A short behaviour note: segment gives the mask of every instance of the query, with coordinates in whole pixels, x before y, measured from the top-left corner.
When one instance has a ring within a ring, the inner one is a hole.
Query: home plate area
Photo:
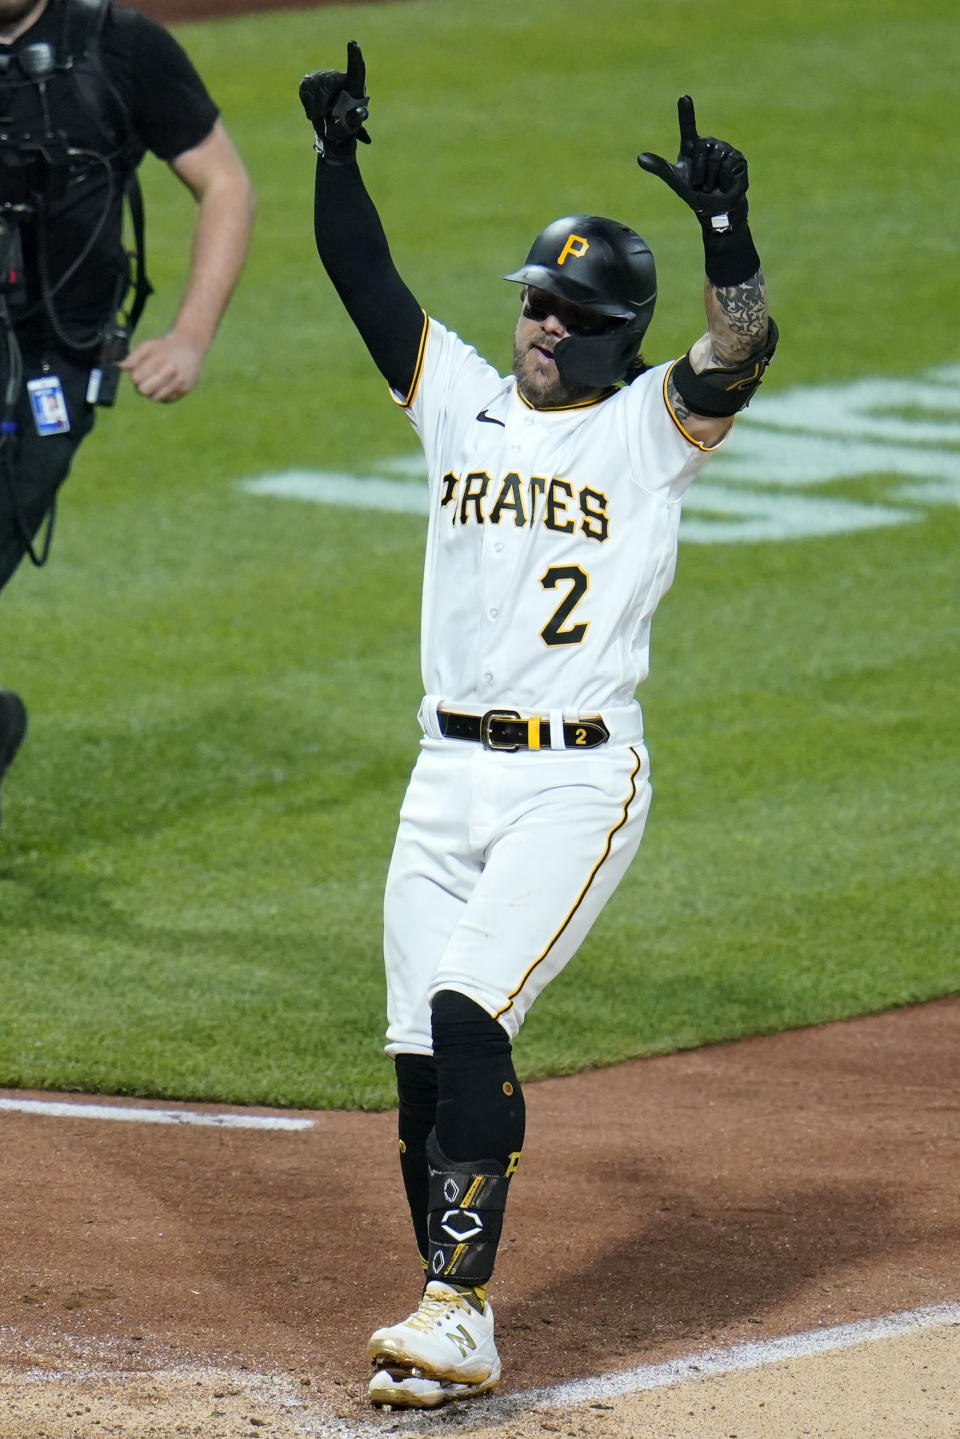
[[[39,1094],[0,1093],[5,1158],[0,1439],[86,1439],[89,1435],[174,1436],[415,1434],[440,1425],[478,1435],[596,1435],[654,1439],[810,1435],[820,1439],[956,1439],[960,1432],[960,1202],[955,1181],[960,1000],[943,1000],[885,1014],[638,1061],[526,1086],[529,1137],[508,1206],[500,1263],[491,1290],[504,1377],[495,1393],[429,1413],[370,1410],[365,1343],[374,1328],[398,1321],[414,1307],[421,1285],[395,1159],[395,1114],[276,1112]]]

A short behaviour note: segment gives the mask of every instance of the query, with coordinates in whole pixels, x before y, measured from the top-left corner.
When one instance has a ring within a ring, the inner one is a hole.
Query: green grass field
[[[518,1071],[529,1077],[872,1011],[960,991],[956,800],[960,495],[960,369],[928,399],[930,369],[958,363],[955,303],[960,215],[951,117],[960,80],[954,5],[730,0],[489,2],[473,14],[454,0],[276,13],[178,31],[219,102],[258,189],[260,212],[253,257],[196,394],[173,408],[151,407],[128,391],[83,449],[63,498],[50,568],[22,569],[0,601],[0,680],[26,696],[32,731],[5,784],[0,851],[0,1085],[324,1107],[389,1105],[393,1071],[381,1053],[380,897],[396,816],[417,743],[419,585],[423,523],[418,517],[247,494],[241,480],[293,470],[370,473],[417,448],[339,307],[312,249],[312,141],[295,92],[304,69],[342,64],[347,39],[362,41],[373,105],[363,167],[403,273],[426,307],[506,370],[517,294],[496,277],[520,262],[534,233],[554,216],[583,209],[612,214],[640,228],[657,254],[661,299],[644,351],[653,362],[680,352],[703,330],[699,231],[683,205],[633,162],[638,149],[676,154],[676,96],[693,94],[701,129],[739,143],[749,156],[751,215],[783,341],[760,399],[872,377],[912,381],[911,395],[873,419],[916,435],[844,473],[853,435],[831,440],[837,473],[791,495],[909,509],[906,522],[794,538],[682,544],[677,580],[654,625],[653,670],[643,694],[656,797],[639,859],[582,952],[539,1002],[517,1044]],[[154,286],[141,334],[161,328],[173,310],[185,260],[190,198],[158,163],[145,164]],[[777,424],[767,494],[805,440]],[[897,500],[918,453],[941,477],[920,500]]]

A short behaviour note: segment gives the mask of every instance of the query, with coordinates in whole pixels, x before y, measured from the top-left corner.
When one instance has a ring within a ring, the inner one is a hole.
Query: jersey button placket
[[[500,523],[506,527],[505,531],[498,526],[487,527],[483,540],[483,648],[479,659],[488,696],[502,699],[501,686],[512,684],[515,677],[506,651],[506,667],[503,662],[505,646],[509,645],[509,628],[505,631],[503,618],[508,612],[510,578],[513,567],[509,557],[513,553],[509,540],[514,537],[513,522],[508,511],[508,517]],[[526,413],[508,415],[504,438],[507,461],[505,468],[515,472],[524,480],[530,467],[535,419]]]
[[[497,654],[500,637],[498,622],[503,606],[502,590],[504,581],[503,568],[504,545],[495,527],[485,526],[482,542],[482,606],[483,622],[481,626],[482,644],[479,660],[483,670],[483,683],[489,696],[497,676]]]

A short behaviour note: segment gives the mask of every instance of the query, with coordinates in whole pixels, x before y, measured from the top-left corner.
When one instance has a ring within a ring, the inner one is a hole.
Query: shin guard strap
[[[474,1286],[487,1283],[491,1277],[501,1233],[508,1183],[502,1165],[494,1161],[458,1162],[449,1160],[439,1148],[434,1135],[430,1135],[426,1148],[429,1171],[428,1232],[428,1277]]]

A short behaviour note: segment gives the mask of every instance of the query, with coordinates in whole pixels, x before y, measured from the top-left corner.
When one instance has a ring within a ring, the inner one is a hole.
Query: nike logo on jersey
[[[483,422],[498,425],[504,428],[506,423],[488,414],[485,408],[477,414],[476,418],[478,422]]]

